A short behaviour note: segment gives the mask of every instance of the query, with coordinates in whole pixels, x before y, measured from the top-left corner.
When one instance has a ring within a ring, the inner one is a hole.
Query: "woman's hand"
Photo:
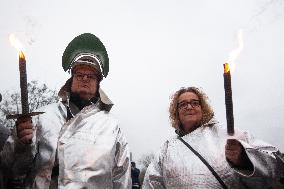
[[[253,169],[253,166],[246,153],[243,147],[239,141],[235,139],[227,139],[227,141],[225,147],[225,155],[228,161],[235,167],[241,168],[244,169]]]

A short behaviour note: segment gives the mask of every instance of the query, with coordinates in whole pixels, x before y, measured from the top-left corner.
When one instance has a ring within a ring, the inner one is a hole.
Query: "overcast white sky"
[[[223,79],[223,63],[227,59],[229,52],[237,47],[237,31],[242,27],[244,39],[244,48],[236,62],[237,67],[232,75],[235,126],[250,131],[255,137],[260,138],[277,146],[284,152],[284,103],[283,99],[284,95],[283,81],[284,59],[283,47],[284,41],[284,0],[201,0],[197,1],[189,0],[170,1],[166,0],[128,0],[114,1],[82,0],[78,1],[72,0],[50,1],[38,0],[0,0],[0,46],[1,64],[0,75],[0,92],[19,89],[18,56],[16,51],[10,44],[8,38],[12,32],[25,44],[28,74],[28,80],[38,80],[53,89],[59,89],[69,76],[61,67],[61,56],[68,43],[76,36],[82,33],[89,32],[98,36],[106,46],[110,60],[110,69],[109,76],[102,82],[101,86],[113,101],[115,105],[112,112],[119,120],[127,138],[135,161],[140,155],[150,152],[155,152],[169,136],[173,135],[174,131],[169,124],[168,115],[169,97],[178,89],[183,86],[193,86],[202,87],[209,97],[220,122],[225,124],[225,113]]]

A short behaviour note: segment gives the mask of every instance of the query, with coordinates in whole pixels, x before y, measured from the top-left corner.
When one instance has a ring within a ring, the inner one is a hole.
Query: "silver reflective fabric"
[[[249,188],[258,189],[271,188],[284,188],[284,185],[280,183],[281,177],[284,177],[283,159],[279,159],[280,153],[275,147],[253,139],[248,133],[237,132],[235,137],[239,140],[245,149],[248,156],[254,166],[254,171],[249,172],[244,170],[239,170],[232,168],[225,158],[225,144],[228,137],[225,130],[219,129],[216,122],[213,127],[209,127],[203,126],[188,134],[182,137],[189,144],[202,155],[218,174],[225,183],[229,189]],[[222,187],[217,180],[205,165],[201,161],[198,157],[191,152],[177,137],[173,137],[164,144],[154,160],[148,167],[143,184],[143,189],[178,188],[183,188],[221,189]]]
[[[13,146],[17,146],[20,142],[17,142],[15,137],[11,136],[6,143],[6,154],[12,151],[19,156],[15,156],[14,161],[27,162],[31,162],[31,168],[27,175],[26,182],[26,188],[46,189],[49,188],[71,189],[84,188],[131,188],[130,163],[128,145],[119,127],[116,119],[108,112],[99,110],[95,104],[85,107],[66,123],[66,107],[61,103],[55,103],[40,109],[45,112],[32,121],[35,125],[36,133],[32,144],[27,147],[20,150],[25,152],[18,153]],[[59,163],[59,175],[55,180],[51,178],[52,168]],[[23,170],[28,168],[18,165],[18,170]]]

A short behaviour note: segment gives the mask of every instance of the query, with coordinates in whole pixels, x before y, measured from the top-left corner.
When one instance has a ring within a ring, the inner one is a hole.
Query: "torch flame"
[[[14,34],[10,34],[9,37],[9,38],[11,45],[17,49],[19,53],[19,57],[22,59],[25,59],[25,56],[23,50],[24,52],[24,48],[22,44],[16,37]]]
[[[25,59],[25,56],[22,50],[21,52],[20,50],[19,55],[20,60],[21,59]]]
[[[23,51],[24,48],[23,47],[22,43],[16,38],[14,34],[10,34],[9,38],[11,45],[17,49],[19,51]]]
[[[224,73],[228,73],[230,71],[230,67],[228,63],[225,63],[224,66]]]
[[[229,64],[228,66],[227,64],[227,70],[229,70],[233,71],[235,68],[235,61],[239,55],[243,48],[243,31],[240,29],[238,32],[238,48],[237,48],[230,52],[228,60],[225,62]]]

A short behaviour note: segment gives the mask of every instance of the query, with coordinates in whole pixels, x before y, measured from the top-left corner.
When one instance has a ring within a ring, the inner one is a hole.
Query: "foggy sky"
[[[101,82],[101,86],[115,104],[112,113],[120,120],[120,124],[127,138],[135,161],[143,154],[157,151],[166,139],[174,135],[174,130],[170,127],[168,116],[169,97],[182,86],[193,86],[202,87],[209,97],[213,106],[218,120],[225,126],[225,113],[223,81],[223,64],[230,52],[237,47],[237,31],[242,27],[244,39],[244,48],[236,62],[236,68],[232,76],[233,95],[235,126],[249,131],[256,137],[278,146],[284,152],[284,140],[282,140],[284,131],[283,71],[284,17],[284,2],[280,0],[244,0],[232,1],[224,0],[212,1],[208,0],[194,1],[182,0],[178,1],[160,0],[153,1],[147,0],[97,1],[93,0],[85,1],[66,0],[58,1],[28,0],[24,1],[18,0],[4,1],[0,0],[0,50],[1,58],[0,81],[1,85],[0,92],[19,90],[19,77],[16,50],[10,45],[8,38],[10,33],[14,33],[25,44],[28,74],[28,81],[37,80],[41,83],[46,83],[50,88],[58,90],[70,75],[61,68],[61,57],[66,46],[74,37],[82,33],[89,32],[98,36],[105,45],[109,54],[110,64],[109,76]]]

